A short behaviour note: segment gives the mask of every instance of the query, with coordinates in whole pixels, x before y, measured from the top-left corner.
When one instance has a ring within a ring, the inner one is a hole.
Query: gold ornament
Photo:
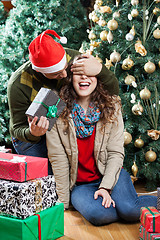
[[[153,10],[153,14],[155,14],[156,15],[160,10],[159,8],[155,7]]]
[[[156,70],[156,68],[155,64],[149,61],[144,65],[144,69],[147,73],[151,74],[152,73]]]
[[[100,7],[103,3],[103,1],[102,0],[96,0],[95,4],[99,5]]]
[[[155,39],[160,39],[160,31],[158,27],[155,31],[154,29],[153,35]]]
[[[98,46],[102,43],[100,42],[92,41],[91,39],[90,47],[91,46],[96,47],[100,47]]]
[[[107,41],[107,38],[108,32],[105,30],[100,33],[100,37],[102,41]]]
[[[98,25],[101,26],[105,26],[106,25],[106,21],[102,19],[102,18],[101,16],[99,22],[98,20]]]
[[[114,63],[119,62],[121,59],[121,54],[117,52],[115,50],[111,53],[110,58],[110,60]]]
[[[91,40],[95,39],[96,37],[95,33],[94,33],[92,29],[89,33],[88,38]]]
[[[133,9],[131,12],[131,16],[133,17],[137,17],[139,14],[138,10],[137,9]]]
[[[142,56],[146,56],[147,52],[144,46],[143,46],[141,41],[139,39],[137,42],[136,40],[135,48],[136,52],[140,54]]]
[[[114,18],[107,23],[107,27],[111,30],[116,30],[118,27],[118,23]]]
[[[127,144],[131,143],[132,139],[132,135],[128,132],[125,130],[124,133],[124,146],[129,145]]]
[[[111,14],[112,12],[111,8],[107,6],[101,6],[100,8],[100,12],[103,13],[107,13]]]
[[[157,21],[157,22],[160,26],[160,16],[158,16]]]
[[[140,91],[140,98],[143,100],[148,100],[151,96],[151,92],[147,89],[146,85],[145,88]]]
[[[133,81],[136,81],[135,77],[131,75],[128,74],[127,77],[126,76],[124,82],[125,80],[125,84],[130,85],[131,85]]]
[[[138,148],[142,148],[144,146],[144,142],[141,138],[140,136],[139,138],[135,140],[134,145],[134,146]]]
[[[131,34],[134,36],[135,36],[136,32],[135,31],[134,24],[129,32]]]
[[[150,150],[146,152],[145,157],[145,159],[149,162],[154,162],[156,160],[157,156],[155,152],[154,151],[153,152],[151,148]]]
[[[100,21],[99,20],[98,16],[94,14],[92,17],[92,21],[96,23],[96,22]]]
[[[148,137],[149,135],[152,139],[153,140],[158,140],[159,139],[160,131],[152,129],[151,130],[147,130]]]
[[[100,9],[99,5],[95,4],[94,5],[94,10],[98,10],[97,11]]]
[[[116,0],[116,6],[117,8],[120,2],[120,0]]]
[[[135,115],[142,115],[143,109],[142,105],[141,105],[139,101],[138,104],[133,105],[132,109],[132,113]]]
[[[133,6],[135,6],[139,4],[139,0],[131,0],[132,7]]]
[[[87,48],[86,53],[92,55],[92,52],[89,48],[88,50]]]
[[[134,162],[131,169],[132,169],[132,171],[135,178],[138,172],[138,168],[135,161]]]
[[[131,57],[128,56],[128,58],[124,59],[122,65],[122,69],[125,70],[130,70],[134,64],[133,60],[129,58]]]
[[[160,67],[160,60],[158,63],[159,69]]]
[[[112,65],[113,67],[113,65],[111,61],[112,60],[108,60],[106,57],[106,61],[105,65],[109,70]]]
[[[109,32],[107,36],[107,39],[109,43],[111,43],[113,39],[113,35],[111,31],[109,29]]]
[[[113,14],[113,18],[119,18],[120,16],[120,12],[118,11],[119,12],[114,12]]]

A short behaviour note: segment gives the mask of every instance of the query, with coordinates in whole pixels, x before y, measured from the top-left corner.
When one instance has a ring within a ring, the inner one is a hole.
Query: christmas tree
[[[4,9],[4,4],[3,6],[2,2],[0,2],[0,26],[4,24],[6,20],[7,16],[7,13]]]
[[[146,184],[148,189],[154,189],[160,183],[160,137],[159,139],[160,131],[159,107],[160,81],[159,82],[160,71],[160,0],[109,0],[95,0],[94,9],[89,15],[91,28],[88,30],[90,43],[84,42],[81,48],[81,52],[87,52],[95,56],[106,65],[106,67],[114,72],[119,81],[120,89],[120,95],[122,103],[123,115],[125,126],[124,138],[125,154],[124,168],[133,176],[133,180],[140,178],[146,179]]]
[[[0,67],[0,76],[1,80],[0,95],[0,143],[7,142],[9,141],[8,122],[9,118],[7,100],[6,91],[7,93],[7,83],[12,73],[21,65],[28,60],[28,47],[31,41],[46,29],[50,29],[54,30],[61,36],[67,37],[68,43],[63,47],[67,47],[75,49],[79,49],[80,45],[83,40],[87,39],[87,19],[85,10],[80,1],[81,0],[70,0],[65,1],[59,0],[40,0],[42,1],[34,0],[24,0],[26,1],[18,0],[13,0],[12,3],[14,8],[10,10],[8,17],[5,24],[5,29],[1,32]]]

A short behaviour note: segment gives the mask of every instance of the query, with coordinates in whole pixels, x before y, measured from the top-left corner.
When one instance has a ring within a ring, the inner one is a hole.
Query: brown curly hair
[[[104,126],[107,122],[111,122],[115,119],[115,114],[114,116],[115,111],[120,110],[121,106],[121,102],[119,97],[115,95],[110,95],[108,91],[105,88],[102,82],[101,81],[97,81],[97,85],[95,89],[91,94],[91,102],[93,102],[99,109],[101,113],[100,116],[100,120],[103,122]],[[59,94],[61,99],[66,103],[66,107],[62,114],[61,113],[61,117],[66,124],[68,125],[68,121],[67,119],[72,111],[72,107],[73,101],[78,99],[78,96],[74,89],[73,84],[73,74],[71,71],[71,66],[73,62],[68,66],[67,71],[67,76],[68,76],[64,82]],[[79,56],[75,58],[78,59],[83,59],[81,58],[83,57]],[[117,110],[117,106],[118,104],[118,108]]]

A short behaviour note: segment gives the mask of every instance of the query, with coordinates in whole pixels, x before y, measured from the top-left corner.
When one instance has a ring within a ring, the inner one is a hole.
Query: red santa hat
[[[61,37],[53,30],[47,30],[43,32],[32,41],[29,46],[29,58],[32,64],[32,68],[37,71],[43,73],[52,73],[57,72],[65,68],[67,62],[66,57],[65,51],[61,44],[55,41],[49,34],[53,35],[59,39],[62,43],[67,43],[67,39],[65,37]]]

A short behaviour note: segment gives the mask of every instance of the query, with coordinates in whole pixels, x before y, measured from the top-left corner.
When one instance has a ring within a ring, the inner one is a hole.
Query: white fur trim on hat
[[[66,57],[66,53],[61,60],[61,61],[54,65],[49,67],[36,67],[33,63],[32,65],[32,69],[33,69],[39,72],[44,73],[52,73],[57,72],[64,69],[66,65],[67,61]]]
[[[60,37],[60,42],[64,44],[68,43],[67,42],[67,38],[64,36],[62,37]]]

